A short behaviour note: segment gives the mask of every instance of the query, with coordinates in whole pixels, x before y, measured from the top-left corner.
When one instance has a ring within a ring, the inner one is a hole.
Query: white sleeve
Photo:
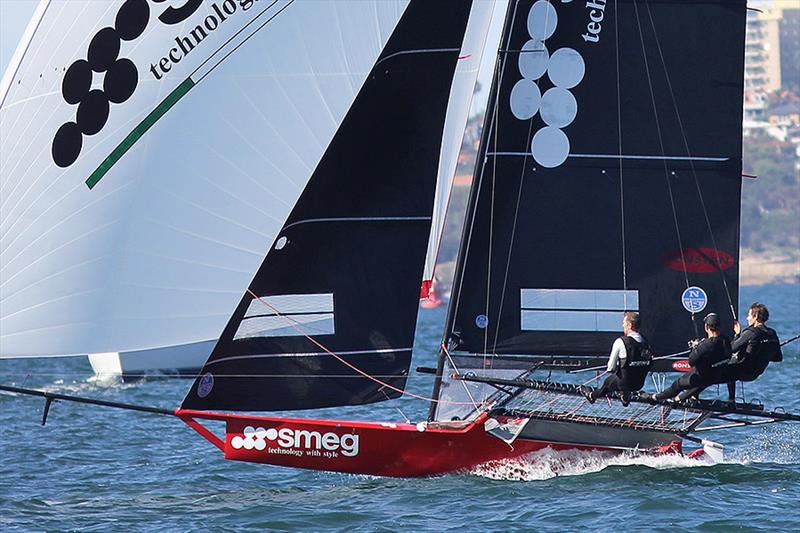
[[[607,367],[607,372],[615,372],[618,362],[622,359],[626,359],[627,357],[625,346],[621,338],[617,338],[612,346]]]

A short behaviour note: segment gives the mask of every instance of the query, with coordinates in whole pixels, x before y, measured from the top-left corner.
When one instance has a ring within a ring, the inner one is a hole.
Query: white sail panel
[[[62,355],[136,350],[216,339],[332,138],[409,1],[277,1],[221,0],[211,3],[178,0],[157,4],[135,0],[104,2],[68,0],[48,3],[9,84],[0,113],[0,350],[2,356]],[[81,131],[77,156],[74,135],[54,153],[55,134],[68,122]],[[63,79],[77,61],[86,61],[92,70],[75,67],[67,84]],[[135,67],[134,82],[121,62],[128,59]],[[112,100],[104,120],[104,97]]]
[[[434,272],[453,180],[467,120],[472,101],[472,97],[496,0],[486,0],[473,2],[459,60],[450,93],[440,155],[436,194],[434,204],[433,218],[424,272],[422,298],[426,295],[426,283],[433,280]]]

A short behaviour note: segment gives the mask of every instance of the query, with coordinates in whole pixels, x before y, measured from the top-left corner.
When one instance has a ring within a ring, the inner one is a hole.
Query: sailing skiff
[[[68,400],[176,416],[221,450],[228,459],[312,469],[390,476],[423,476],[452,472],[546,448],[645,453],[681,453],[684,439],[703,444],[702,453],[719,457],[720,446],[693,436],[703,430],[800,420],[800,416],[751,404],[702,401],[691,406],[636,398],[626,407],[615,397],[590,405],[577,385],[533,378],[537,371],[579,368],[608,352],[624,311],[638,311],[645,317],[643,333],[659,354],[685,354],[686,340],[699,335],[702,313],[716,311],[730,327],[738,298],[738,255],[745,2],[616,0],[586,2],[510,1],[505,19],[437,367],[431,398],[406,392],[420,292],[430,242],[449,107],[468,28],[479,2],[391,2],[394,16],[370,44],[377,51],[362,78],[349,80],[353,99],[328,126],[329,140],[302,138],[323,148],[305,182],[294,186],[295,197],[270,214],[269,248],[179,409],[165,410],[5,386],[0,389],[45,397],[45,419],[52,400]],[[114,165],[143,163],[135,152],[166,123],[178,128],[196,87],[205,87],[210,111],[220,104],[214,81],[237,74],[223,67],[184,79],[164,67],[157,82],[179,83],[179,92],[131,143],[100,145],[86,163],[92,193],[110,194],[125,185],[112,174]],[[404,395],[431,402],[430,419],[419,424],[308,419],[237,414],[367,404]],[[310,3],[261,1],[263,9],[275,9],[261,31],[276,38],[270,51],[310,47],[305,38],[334,47],[319,54],[346,67],[345,34],[297,32],[296,18]],[[354,30],[388,3],[356,2],[336,20]],[[242,39],[230,52],[231,61],[254,44]],[[155,314],[160,330],[182,321]],[[226,423],[222,437],[207,429],[207,421]],[[661,360],[677,371],[684,363],[678,356]],[[162,168],[154,179],[175,188]],[[245,143],[261,137],[255,124],[251,135]],[[54,166],[72,165],[59,155]],[[233,120],[250,120],[241,112]]]

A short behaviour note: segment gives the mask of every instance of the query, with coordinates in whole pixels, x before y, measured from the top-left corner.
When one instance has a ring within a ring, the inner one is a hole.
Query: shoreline
[[[795,284],[800,283],[800,257],[794,257],[787,255],[761,254],[742,249],[740,261],[740,286],[756,286],[781,283],[786,284]]]

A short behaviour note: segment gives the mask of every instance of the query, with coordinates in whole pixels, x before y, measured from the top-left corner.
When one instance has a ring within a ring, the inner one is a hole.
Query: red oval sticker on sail
[[[712,248],[702,247],[697,248],[684,248],[683,250],[677,249],[670,250],[661,256],[660,260],[663,265],[671,269],[683,272],[696,273],[708,273],[722,271],[729,269],[734,265],[734,259],[732,255],[724,251]]]
[[[689,364],[688,360],[679,360],[672,363],[673,370],[681,372],[687,372],[692,369]]]

